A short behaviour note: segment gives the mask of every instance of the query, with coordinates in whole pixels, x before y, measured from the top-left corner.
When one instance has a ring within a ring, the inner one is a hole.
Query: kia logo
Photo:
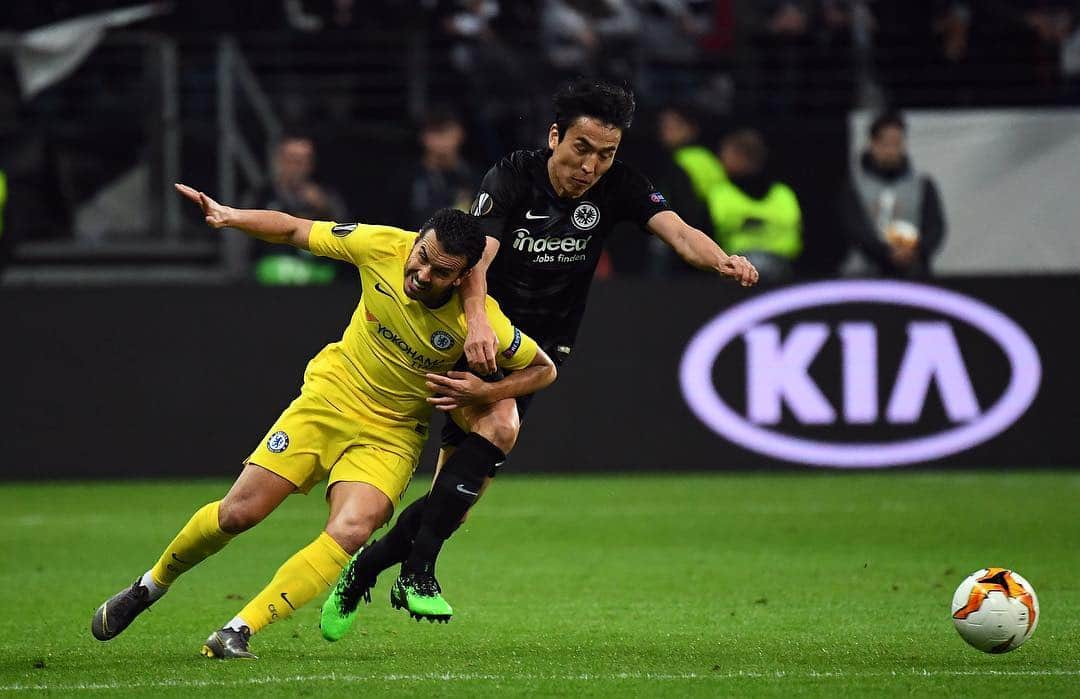
[[[725,311],[705,325],[689,342],[680,365],[680,382],[685,400],[696,416],[714,432],[739,445],[765,455],[803,464],[843,468],[884,467],[928,461],[963,451],[988,440],[1010,427],[1031,406],[1041,381],[1041,364],[1033,342],[1013,320],[984,303],[952,291],[913,283],[893,281],[844,280],[806,284],[767,293]],[[879,375],[877,326],[866,315],[830,324],[812,319],[797,322],[782,339],[779,326],[770,321],[793,312],[868,304],[910,313],[896,375]],[[933,433],[884,441],[835,441],[788,434],[777,430],[784,405],[799,424],[812,428],[882,424],[896,428],[917,423],[933,386],[938,392],[947,423]],[[1009,377],[1002,394],[990,405],[980,407],[955,329],[955,322],[974,328],[996,345],[1007,360]],[[737,340],[743,340],[746,359],[746,406],[743,414],[726,403],[714,385],[713,372],[719,354]],[[841,391],[831,403],[811,375],[809,368],[830,336],[839,341]]]

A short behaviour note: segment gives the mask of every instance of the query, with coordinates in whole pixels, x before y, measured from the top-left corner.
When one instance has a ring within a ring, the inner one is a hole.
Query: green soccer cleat
[[[363,576],[358,569],[358,558],[364,549],[362,548],[353,557],[343,570],[337,582],[330,592],[321,610],[320,629],[324,638],[329,641],[336,641],[343,637],[351,627],[357,615],[361,598],[369,604],[371,600],[370,591],[376,581],[376,576]]]
[[[415,620],[426,619],[430,622],[438,621],[446,624],[451,618],[453,612],[451,607],[441,595],[441,588],[433,575],[421,573],[410,573],[399,576],[391,590],[390,598],[391,604],[395,609],[406,609]]]
[[[239,631],[226,627],[213,632],[201,649],[201,654],[208,658],[225,660],[236,659],[258,659],[256,655],[250,652],[248,646],[251,636],[250,628],[243,626]]]

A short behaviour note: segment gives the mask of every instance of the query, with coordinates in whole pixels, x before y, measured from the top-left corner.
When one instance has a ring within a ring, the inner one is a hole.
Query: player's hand
[[[496,362],[496,357],[499,346],[498,338],[488,323],[484,322],[469,323],[467,334],[464,346],[464,353],[469,366],[474,372],[483,376],[494,374],[498,369]]]
[[[175,183],[175,188],[181,195],[199,205],[202,210],[207,224],[216,229],[228,226],[229,216],[232,211],[231,207],[223,206],[202,192],[183,184]]]
[[[448,412],[463,407],[474,405],[482,405],[492,402],[490,398],[491,385],[471,372],[448,371],[446,375],[430,373],[426,374],[426,387],[438,395],[427,397],[427,402],[440,411]]]
[[[747,258],[737,255],[729,255],[721,265],[720,271],[723,275],[731,278],[739,282],[742,286],[747,287],[751,286],[757,283],[759,276],[758,272],[754,266]]]

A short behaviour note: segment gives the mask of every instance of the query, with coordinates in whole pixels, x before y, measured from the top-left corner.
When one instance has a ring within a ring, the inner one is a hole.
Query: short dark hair
[[[444,208],[436,211],[423,225],[420,230],[421,238],[428,230],[433,230],[440,245],[447,254],[466,257],[466,264],[463,271],[467,271],[477,264],[485,249],[486,237],[480,226],[479,219],[472,215],[453,208]]]
[[[885,128],[894,127],[906,133],[906,123],[902,114],[896,110],[891,110],[882,113],[876,116],[871,123],[869,129],[869,135],[871,139],[876,139]]]
[[[554,95],[553,103],[560,142],[572,124],[580,117],[589,117],[625,131],[630,127],[634,116],[635,104],[633,92],[627,87],[599,80],[580,78],[562,86]]]

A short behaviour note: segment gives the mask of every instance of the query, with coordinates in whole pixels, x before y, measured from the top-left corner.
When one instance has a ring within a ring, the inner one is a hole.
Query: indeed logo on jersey
[[[545,263],[571,263],[584,261],[587,256],[586,251],[592,235],[583,238],[554,236],[532,237],[530,230],[522,228],[515,231],[512,246],[515,250],[528,253],[538,253],[532,262]]]

